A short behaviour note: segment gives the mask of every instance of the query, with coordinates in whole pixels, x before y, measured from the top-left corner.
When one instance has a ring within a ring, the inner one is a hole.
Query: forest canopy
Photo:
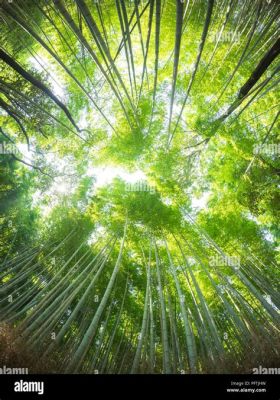
[[[1,326],[12,331],[11,338],[19,363],[21,348],[34,354],[29,366],[32,371],[39,372],[43,362],[50,372],[71,373],[195,373],[250,372],[259,366],[279,367],[279,253],[280,179],[279,102],[280,2],[265,0],[0,0],[0,308]],[[8,358],[0,339],[0,362]]]

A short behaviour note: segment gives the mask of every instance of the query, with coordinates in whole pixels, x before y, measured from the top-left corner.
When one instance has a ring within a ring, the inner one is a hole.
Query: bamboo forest
[[[0,365],[27,368],[33,373],[82,374],[198,374],[249,373],[260,366],[277,369],[280,365],[279,223],[280,209],[280,142],[279,138],[280,2],[276,0],[0,0],[0,354]]]

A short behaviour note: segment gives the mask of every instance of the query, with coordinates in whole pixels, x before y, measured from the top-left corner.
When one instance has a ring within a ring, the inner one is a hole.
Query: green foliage
[[[275,360],[279,351],[276,344],[280,302],[277,246],[280,209],[279,184],[279,58],[271,58],[268,53],[275,45],[275,55],[279,54],[279,4],[275,2],[260,5],[252,0],[219,2],[190,0],[182,3],[155,0],[148,2],[65,0],[48,1],[20,0],[12,2],[0,0],[1,47],[0,52],[0,243],[1,319],[17,327],[26,345],[44,359],[54,356],[56,372],[145,373],[237,372],[244,361],[244,372],[251,372],[251,366]],[[245,363],[244,353],[257,354],[250,362]],[[243,97],[239,94],[244,85],[250,89]]]

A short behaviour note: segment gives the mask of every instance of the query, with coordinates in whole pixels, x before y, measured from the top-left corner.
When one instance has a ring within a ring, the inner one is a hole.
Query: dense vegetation
[[[264,0],[0,0],[0,7],[0,179],[0,258],[0,315],[3,333],[8,331],[17,353],[32,352],[33,371],[39,371],[38,360],[58,372],[115,373],[169,373],[250,372],[259,365],[271,367],[279,362],[279,258],[277,247],[280,208],[279,183],[279,102],[280,2]],[[9,355],[0,342],[0,359],[8,365]]]

